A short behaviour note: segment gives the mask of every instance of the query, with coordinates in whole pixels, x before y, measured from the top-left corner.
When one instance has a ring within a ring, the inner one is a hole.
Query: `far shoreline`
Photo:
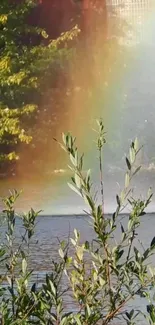
[[[74,213],[70,214],[72,213],[66,214],[54,214],[50,213],[52,214],[39,214],[38,218],[39,217],[47,217],[58,218],[65,217],[63,218],[71,217],[69,218],[75,217],[79,218],[88,217],[88,218],[92,215],[88,213],[87,215],[87,213],[83,214],[85,213],[77,214]],[[129,213],[126,212],[122,213],[124,212],[120,212],[119,215],[129,216]],[[146,214],[142,216],[145,217],[143,216],[150,215],[154,215],[155,213],[155,212],[146,212]],[[112,213],[106,213],[103,215],[107,216],[111,216],[114,214]]]

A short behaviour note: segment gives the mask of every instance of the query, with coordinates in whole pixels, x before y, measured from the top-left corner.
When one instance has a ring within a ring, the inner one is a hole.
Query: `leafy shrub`
[[[149,190],[146,200],[134,199],[130,188],[130,183],[134,175],[139,171],[140,167],[134,169],[134,164],[139,151],[137,138],[131,145],[129,155],[126,159],[127,171],[125,175],[125,188],[116,198],[116,211],[110,216],[105,216],[104,209],[103,174],[102,151],[105,141],[105,134],[102,121],[98,121],[98,127],[97,146],[99,153],[100,185],[101,189],[101,204],[96,203],[96,196],[93,192],[90,170],[86,174],[83,169],[84,158],[77,150],[75,139],[69,134],[63,135],[63,149],[68,153],[71,163],[70,167],[73,173],[72,182],[69,186],[86,201],[89,207],[89,212],[94,230],[94,241],[81,243],[79,231],[74,230],[74,238],[70,238],[74,253],[70,254],[69,244],[62,242],[59,249],[60,261],[53,261],[52,274],[47,274],[43,284],[39,288],[35,283],[31,285],[31,270],[28,261],[28,254],[30,250],[30,243],[34,232],[35,222],[38,212],[31,210],[28,214],[21,216],[24,229],[24,233],[21,238],[21,242],[17,248],[14,244],[15,229],[17,217],[13,206],[19,194],[15,191],[4,201],[5,206],[4,217],[7,224],[6,241],[0,248],[0,264],[5,266],[5,274],[1,275],[0,295],[1,299],[0,309],[2,324],[11,324],[70,325],[110,324],[118,319],[129,325],[136,324],[140,315],[144,316],[145,320],[151,325],[155,324],[155,306],[153,302],[152,293],[155,283],[155,270],[148,264],[148,259],[154,253],[155,245],[155,238],[152,239],[148,248],[141,247],[141,249],[136,248],[136,240],[141,216],[145,214],[145,209],[151,201],[152,194]],[[136,296],[141,297],[146,297],[148,301],[147,310],[145,314],[140,311],[129,308],[128,302]],[[72,292],[72,298],[77,307],[75,312],[66,311],[64,300],[68,290]],[[127,217],[127,225],[120,217],[120,213],[127,203],[130,207],[130,212]],[[116,242],[115,235],[119,227],[121,235]],[[67,280],[64,287],[64,279],[67,275]]]

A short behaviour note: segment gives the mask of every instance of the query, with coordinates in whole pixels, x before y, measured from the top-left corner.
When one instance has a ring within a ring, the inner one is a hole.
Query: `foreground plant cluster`
[[[155,251],[155,238],[150,241],[150,245],[146,248],[141,244],[141,248],[137,249],[137,236],[141,218],[145,213],[145,209],[151,201],[152,194],[149,190],[146,200],[133,199],[130,184],[133,176],[141,169],[133,167],[139,151],[137,138],[131,145],[129,155],[126,159],[127,171],[125,175],[125,184],[124,189],[116,199],[116,209],[112,216],[104,216],[104,207],[103,178],[102,150],[105,142],[105,135],[102,121],[98,121],[97,140],[97,146],[99,154],[99,162],[101,197],[101,204],[97,203],[95,194],[92,187],[90,171],[86,173],[83,168],[84,159],[77,150],[75,139],[69,134],[63,135],[63,142],[62,146],[69,156],[73,175],[72,182],[69,186],[88,203],[89,211],[88,215],[91,219],[94,232],[94,239],[90,242],[81,243],[79,231],[74,230],[74,238],[70,238],[70,243],[60,243],[59,253],[60,261],[53,261],[51,268],[51,273],[46,275],[44,282],[39,287],[36,282],[32,284],[32,272],[29,257],[31,246],[31,242],[35,229],[35,225],[38,214],[33,209],[27,214],[20,216],[24,231],[19,245],[14,244],[18,217],[14,209],[14,204],[18,196],[16,191],[12,192],[9,197],[4,199],[3,223],[6,223],[5,239],[1,240],[0,255],[1,272],[0,283],[0,308],[1,324],[10,325],[26,324],[55,325],[64,325],[119,324],[135,325],[144,316],[144,323],[155,324],[155,308],[153,294],[155,283],[155,270],[149,266],[148,259]],[[144,297],[148,300],[145,314],[138,310],[130,309],[128,303],[137,296]],[[71,312],[66,309],[65,300],[66,294],[71,294],[73,305],[77,307]],[[128,204],[130,208],[129,214],[123,218],[120,212]],[[116,242],[116,232],[119,228],[120,235]]]

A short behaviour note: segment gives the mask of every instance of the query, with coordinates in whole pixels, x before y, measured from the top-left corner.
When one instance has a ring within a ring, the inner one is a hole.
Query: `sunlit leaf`
[[[77,194],[82,197],[82,196],[78,189],[70,183],[68,183],[68,186]]]

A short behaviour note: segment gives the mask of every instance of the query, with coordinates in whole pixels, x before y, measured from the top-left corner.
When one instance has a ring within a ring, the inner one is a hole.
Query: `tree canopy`
[[[27,0],[17,3],[13,1],[5,0],[1,0],[0,7],[0,145],[1,153],[0,157],[1,161],[5,159],[13,160],[18,158],[17,147],[19,143],[24,143],[28,144],[32,139],[31,133],[29,131],[29,127],[37,109],[39,103],[42,90],[41,86],[48,78],[55,74],[51,67],[61,66],[62,59],[68,55],[69,51],[62,48],[61,43],[72,38],[76,34],[78,30],[74,29],[62,35],[56,40],[50,41],[45,45],[43,40],[48,37],[46,31],[36,26],[32,26],[27,23],[28,17],[36,4],[36,0]]]

